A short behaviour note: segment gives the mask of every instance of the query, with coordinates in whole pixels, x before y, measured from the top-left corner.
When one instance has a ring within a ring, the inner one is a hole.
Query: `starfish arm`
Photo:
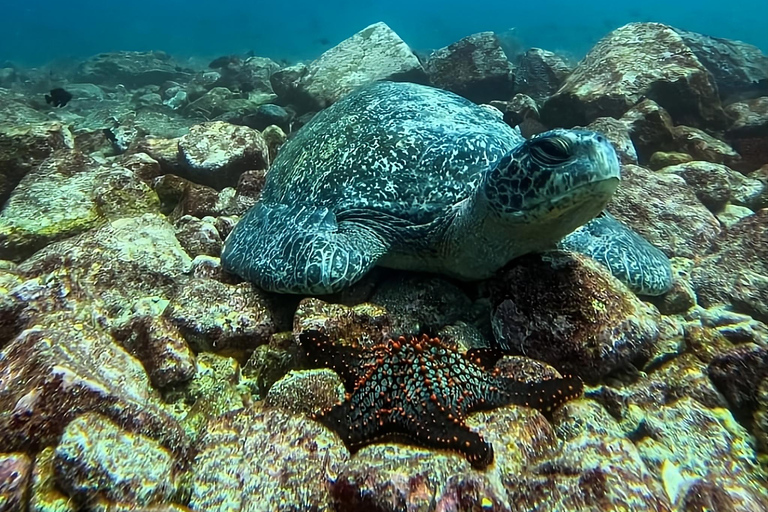
[[[331,342],[326,334],[317,330],[308,330],[302,332],[299,337],[303,358],[303,366],[308,369],[323,368],[329,368],[338,374],[343,381],[346,392],[351,393],[360,378],[360,351],[355,347],[342,345],[338,343]]]

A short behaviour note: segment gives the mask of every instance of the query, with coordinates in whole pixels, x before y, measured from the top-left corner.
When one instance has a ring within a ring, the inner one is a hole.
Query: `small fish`
[[[55,107],[64,107],[73,97],[71,93],[62,88],[55,88],[50,91],[50,94],[46,94],[45,99],[47,104],[51,104]]]

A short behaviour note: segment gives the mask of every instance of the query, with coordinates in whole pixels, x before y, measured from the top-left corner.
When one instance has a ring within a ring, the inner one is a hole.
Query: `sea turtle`
[[[561,239],[599,214],[617,187],[620,179],[619,163],[612,145],[600,134],[584,130],[555,129],[526,140],[519,131],[508,126],[495,109],[479,106],[451,92],[412,83],[378,82],[355,91],[318,114],[282,147],[267,175],[260,200],[240,220],[226,240],[222,255],[223,268],[275,293],[331,294],[359,280],[374,266],[437,272],[468,281],[486,278],[515,257],[555,247]],[[638,244],[620,245],[623,260],[647,261],[646,252],[654,249],[638,236]],[[591,234],[586,232],[578,242],[583,248]]]

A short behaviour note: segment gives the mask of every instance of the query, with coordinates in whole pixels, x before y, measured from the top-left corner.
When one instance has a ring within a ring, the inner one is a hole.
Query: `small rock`
[[[212,222],[206,222],[196,217],[189,215],[184,215],[176,221],[174,225],[176,236],[184,250],[193,258],[200,255],[204,255],[217,257],[220,256],[223,242],[216,228]]]
[[[267,342],[276,329],[275,321],[271,309],[271,305],[264,294],[248,283],[231,285],[208,279],[206,280],[189,280],[181,285],[163,315],[179,328],[187,341],[196,352],[237,348],[253,348]]]
[[[533,98],[535,102],[542,104],[546,99],[557,91],[570,73],[571,69],[562,58],[552,52],[537,48],[530,48],[520,59],[515,74],[515,81],[514,88],[516,93],[523,93]]]
[[[277,156],[279,148],[287,141],[287,136],[284,130],[277,126],[272,125],[264,129],[262,136],[267,144],[271,163]],[[289,134],[291,131],[289,126]]]
[[[730,228],[744,218],[754,214],[754,212],[748,208],[730,204],[726,204],[722,211],[717,213],[717,218],[725,228]]]
[[[492,106],[500,110],[504,117],[504,121],[509,125],[515,127],[528,120],[539,121],[539,113],[537,104],[532,98],[524,94],[515,94],[511,101],[502,101],[496,100],[489,103]]]
[[[257,346],[243,368],[243,373],[254,395],[265,397],[273,384],[299,365],[299,347],[291,332],[273,333],[268,344]]]
[[[258,107],[258,109],[252,114],[247,115],[243,120],[245,125],[254,129],[261,131],[270,126],[275,125],[287,132],[290,128],[290,123],[293,117],[291,113],[281,106],[272,104],[265,104]]]
[[[155,441],[144,436],[126,432],[107,418],[98,414],[86,413],[68,424],[55,451],[53,462],[57,485],[78,503],[90,503],[103,501],[138,506],[145,506],[169,500],[175,492],[173,476],[173,456]]]
[[[41,451],[36,455],[32,477],[31,494],[29,505],[31,511],[40,512],[75,512],[79,509],[70,497],[63,493],[56,483],[55,479],[53,463],[54,453],[54,447],[47,447]]]
[[[112,334],[129,352],[142,362],[153,385],[157,388],[162,388],[187,381],[193,377],[196,369],[195,357],[178,329],[165,318],[160,316],[168,301],[149,298],[137,303],[131,316],[113,327]]]
[[[675,174],[682,177],[686,183],[694,192],[699,200],[713,213],[721,211],[732,196],[731,186],[739,177],[744,178],[740,174],[736,173],[724,165],[702,161],[694,161],[663,168],[659,172],[664,173]]]
[[[126,155],[120,164],[127,169],[133,172],[136,177],[144,181],[150,181],[164,174],[159,163],[147,154],[139,152],[137,153]]]
[[[657,151],[652,154],[648,163],[648,167],[653,170],[657,171],[663,168],[686,163],[693,161],[692,157],[686,153],[676,152],[669,152]]]
[[[365,303],[350,307],[339,304],[331,304],[315,298],[302,299],[297,308],[293,320],[293,333],[299,333],[305,330],[315,329],[324,331],[330,339],[343,340],[359,340],[363,345],[380,343],[389,335],[391,322],[388,312],[381,306],[371,303]]]
[[[344,390],[342,381],[335,372],[326,368],[314,370],[292,371],[273,384],[266,395],[265,405],[278,408],[290,413],[308,415],[321,412],[328,409],[344,400]]]
[[[685,43],[681,36],[672,28],[658,23],[631,23],[613,31],[596,44],[565,81],[561,88],[543,104],[542,117],[546,125],[558,126],[586,125],[598,117],[605,116],[619,118],[630,108],[646,98],[650,98],[667,110],[676,122],[696,126],[724,127],[726,120],[712,76]]]
[[[182,176],[195,182],[211,186],[217,189],[236,184],[241,173],[247,170],[266,169],[269,164],[269,155],[266,143],[258,132],[248,127],[237,126],[222,122],[211,122],[194,126],[178,142],[179,154],[185,172]]]
[[[425,68],[431,83],[440,88],[454,92],[476,103],[486,103],[492,100],[504,100],[512,96],[514,85],[514,67],[509,61],[496,35],[492,32],[483,32],[468,36],[446,47],[436,50],[430,55]]]
[[[533,358],[538,359],[590,381],[594,381],[616,369],[625,366],[638,357],[647,356],[650,348],[658,336],[658,313],[641,301],[601,265],[590,258],[574,253],[556,252],[543,256],[525,257],[517,260],[513,266],[500,274],[491,286],[491,297],[494,305],[493,326],[497,343],[503,348],[512,349]]]
[[[171,217],[177,219],[186,216],[193,216],[201,219],[207,216],[214,216],[219,213],[220,207],[219,193],[214,188],[184,180],[183,194],[171,213]]]
[[[730,167],[738,166],[742,157],[727,144],[709,135],[701,130],[687,126],[676,126],[673,130],[676,142],[679,146],[682,152],[689,154],[695,160],[701,160],[714,163],[724,164]]]
[[[603,133],[612,144],[622,164],[638,164],[638,156],[626,124],[619,120],[609,117],[599,117],[587,126],[586,129]]]
[[[626,126],[637,153],[639,161],[644,164],[650,162],[651,156],[660,151],[669,151],[676,148],[673,131],[674,124],[668,112],[651,99],[645,99],[628,110],[620,119]]]

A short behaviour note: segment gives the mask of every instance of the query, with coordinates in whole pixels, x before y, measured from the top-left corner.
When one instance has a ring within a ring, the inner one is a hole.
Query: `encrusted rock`
[[[125,428],[157,439],[170,449],[182,452],[186,450],[186,439],[183,432],[165,410],[157,393],[152,390],[144,368],[106,333],[97,327],[89,325],[91,312],[82,307],[82,320],[67,312],[47,315],[38,319],[37,324],[24,331],[4,347],[0,355],[0,383],[13,383],[0,386],[0,442],[6,449],[32,452],[56,442],[67,424],[81,414],[90,411],[102,413]]]
[[[675,165],[687,163],[693,161],[692,157],[686,153],[657,151],[652,154],[648,163],[648,167],[653,170],[659,170],[663,168]]]
[[[691,274],[692,284],[696,290],[701,306],[708,307],[718,304],[730,304],[735,311],[745,313],[763,322],[768,322],[768,209],[763,209],[723,231],[713,244],[711,254],[702,259]]]
[[[195,182],[211,186],[218,189],[236,184],[241,173],[247,170],[266,169],[269,164],[269,153],[267,145],[260,133],[250,128],[222,122],[211,122],[193,126],[187,135],[182,136],[178,141],[179,156],[185,172],[182,176]]]
[[[21,121],[17,124],[10,124],[9,120],[3,117],[7,122],[0,125],[0,206],[4,204],[15,187],[30,170],[35,169],[57,150],[74,148],[74,138],[69,128],[58,122],[53,122],[29,124],[29,121]]]
[[[466,37],[446,47],[436,50],[430,55],[425,68],[431,82],[437,87],[451,91],[467,98],[476,103],[486,103],[492,100],[504,100],[512,96],[514,85],[514,70],[505,53],[497,36],[492,32],[480,32]]]
[[[727,144],[698,129],[687,126],[676,126],[673,130],[675,140],[682,152],[686,153],[692,156],[694,160],[701,160],[716,163],[724,164],[730,167],[737,167],[742,157]]]
[[[604,134],[612,144],[622,164],[638,164],[638,156],[626,124],[619,120],[609,117],[599,117],[589,124],[586,128]]]
[[[370,302],[383,307],[388,313],[391,320],[391,335],[417,335],[424,332],[434,332],[458,320],[472,320],[472,303],[463,291],[451,283],[438,277],[403,276],[387,280],[380,284],[370,298]]]
[[[676,122],[696,126],[724,127],[725,117],[712,76],[673,28],[657,23],[631,23],[613,31],[596,44],[565,81],[563,85],[544,105],[541,116],[547,125],[558,126],[585,125],[600,116],[620,117],[631,107],[646,98],[650,98],[667,110]]]
[[[663,151],[670,151],[677,148],[673,134],[674,124],[669,113],[652,100],[645,99],[628,110],[620,119],[626,126],[637,153],[638,159],[643,164],[647,163],[656,152]]]
[[[708,409],[692,398],[684,398],[659,408],[646,411],[644,418],[643,431],[647,434],[636,444],[643,459],[657,477],[667,480],[670,470],[676,474],[675,481],[669,482],[668,487],[680,485],[684,479],[690,481],[700,478],[719,483],[722,489],[739,501],[746,495],[761,506],[756,509],[745,508],[740,510],[763,510],[768,504],[764,487],[751,437],[744,427],[738,424],[727,409]]]
[[[537,104],[532,98],[524,94],[516,94],[510,101],[500,101],[498,100],[492,101],[488,104],[501,111],[504,117],[504,121],[511,126],[515,127],[526,121],[539,121],[539,113]],[[531,136],[524,132],[524,136]]]
[[[557,55],[549,51],[537,48],[530,48],[520,59],[515,74],[515,92],[528,95],[538,103],[543,103],[546,99],[557,91],[567,77],[571,70],[564,60]]]
[[[206,350],[220,350],[230,348],[254,348],[268,341],[270,335],[276,331],[275,320],[271,311],[271,305],[264,294],[249,283],[231,285],[210,279],[192,279],[187,281],[180,287],[163,315],[179,328],[190,345],[198,352]]]
[[[198,446],[198,452],[191,467],[189,507],[193,510],[207,511],[220,510],[257,511],[266,505],[288,504],[296,510],[331,510],[331,498],[328,487],[328,475],[338,474],[340,467],[348,458],[347,452],[337,436],[318,423],[300,416],[290,415],[277,409],[254,408],[212,419],[205,428],[205,434]]]
[[[31,496],[29,502],[30,510],[40,512],[76,512],[77,508],[76,504],[72,502],[71,498],[62,492],[58,487],[55,480],[53,463],[54,447],[47,447],[38,453],[35,458],[30,491]]]
[[[297,366],[298,362],[299,347],[291,332],[273,333],[268,344],[257,346],[243,368],[243,373],[254,395],[265,397],[272,385]]]
[[[134,307],[131,315],[125,320],[121,320],[112,330],[112,334],[129,352],[140,360],[145,368],[154,387],[161,388],[186,381],[193,377],[196,370],[194,355],[177,328],[160,314],[168,304],[167,300],[148,298],[137,303]]]
[[[758,406],[758,390],[764,380],[768,375],[768,350],[764,347],[748,343],[736,347],[724,353],[717,355],[709,364],[708,370],[709,376],[738,414],[750,414]]]
[[[39,251],[19,266],[19,272],[26,277],[46,276],[49,280],[51,275],[70,279],[79,293],[98,299],[113,318],[131,309],[137,300],[147,297],[171,298],[179,278],[189,267],[191,260],[175,237],[173,228],[164,217],[154,214],[146,214],[141,216],[119,219],[70,239],[54,243]]]
[[[154,159],[147,154],[142,152],[130,154],[125,156],[121,162],[121,165],[133,172],[136,177],[145,181],[150,181],[163,174],[160,164]]]
[[[0,510],[4,512],[21,512],[27,510],[29,495],[29,488],[32,470],[32,461],[29,456],[23,453],[0,453]]]
[[[176,236],[182,246],[189,255],[194,258],[199,255],[204,255],[217,257],[220,255],[223,244],[221,237],[213,223],[213,217],[207,217],[208,221],[199,219],[190,215],[185,215],[179,219],[174,223]]]
[[[293,332],[297,333],[306,330],[315,329],[324,331],[330,339],[336,340],[341,339],[349,341],[356,339],[360,340],[363,344],[368,343],[374,344],[382,342],[388,335],[390,331],[391,320],[386,310],[382,307],[375,304],[367,303],[360,304],[350,308],[340,304],[331,304],[315,298],[308,298],[301,301],[296,310],[293,322]]]
[[[660,248],[670,257],[696,258],[705,254],[720,231],[720,224],[710,211],[706,209],[681,177],[667,174],[659,174],[634,165],[622,166],[622,181],[607,208],[616,218],[630,226],[652,244]]]
[[[419,60],[406,43],[382,21],[371,25],[324,53],[317,59],[304,68],[287,68],[272,75],[272,83],[277,93],[288,101],[303,107],[307,110],[318,110],[328,106],[358,87],[380,80],[395,80],[425,82],[426,76]],[[277,82],[281,82],[283,87],[278,87]]]
[[[266,395],[265,404],[270,407],[276,407],[288,412],[307,415],[320,412],[331,407],[344,400],[344,394],[343,383],[336,373],[326,368],[291,372],[273,384]]]
[[[151,438],[127,432],[105,417],[94,413],[85,413],[68,424],[55,451],[53,463],[57,485],[77,503],[87,503],[91,508],[97,502],[116,503],[141,507],[169,500],[175,491],[173,472],[174,459],[171,453]]]
[[[742,158],[741,170],[751,171],[768,163],[768,95],[759,98],[731,104],[725,110],[735,120],[725,135]]]
[[[641,301],[604,267],[590,258],[574,253],[557,252],[542,256],[524,257],[500,274],[495,283],[491,284],[492,301],[496,305],[493,318],[494,333],[499,344],[589,380],[595,380],[647,353],[658,336],[657,312]]]

